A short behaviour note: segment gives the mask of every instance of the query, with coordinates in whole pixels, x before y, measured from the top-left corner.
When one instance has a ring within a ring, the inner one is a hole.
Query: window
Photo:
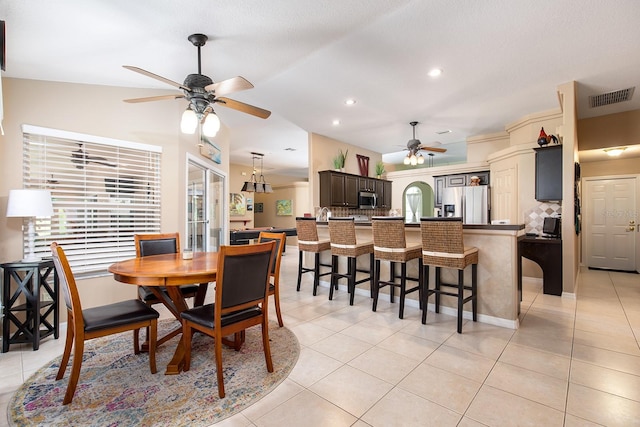
[[[160,231],[160,163],[161,147],[26,125],[23,125],[23,170],[24,188],[42,188],[51,190],[54,216],[50,218],[38,218],[36,222],[36,253],[40,256],[50,256],[50,245],[54,240],[63,246],[75,275],[80,278],[106,275],[108,266],[117,261],[135,256],[133,233],[154,233]]]
[[[418,223],[422,215],[422,191],[416,186],[412,186],[407,189],[405,195],[406,202],[405,217],[405,222],[410,223]]]

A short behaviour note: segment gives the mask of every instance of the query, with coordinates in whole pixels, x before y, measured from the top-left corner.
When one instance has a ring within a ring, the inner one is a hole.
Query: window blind
[[[156,233],[160,231],[160,165],[161,147],[26,125],[23,125],[23,170],[24,188],[47,189],[51,191],[54,214],[51,218],[37,218],[35,249],[39,256],[50,256],[50,244],[55,241],[63,247],[76,277],[91,277],[109,274],[106,270],[112,263],[135,256],[134,233]],[[23,243],[27,248],[27,235]]]

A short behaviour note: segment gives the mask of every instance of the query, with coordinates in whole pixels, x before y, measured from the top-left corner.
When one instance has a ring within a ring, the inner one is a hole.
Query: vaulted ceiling
[[[187,0],[82,0],[5,0],[0,3],[0,19],[6,20],[6,77],[144,88],[171,89],[168,85],[124,69],[121,65],[134,65],[180,83],[188,73],[197,73],[197,51],[186,38],[193,33],[205,33],[210,39],[202,49],[202,72],[218,82],[241,74],[256,87],[228,97],[273,111],[267,121],[222,107],[215,109],[224,124],[232,129],[231,162],[251,164],[251,151],[265,152],[265,164],[283,174],[306,175],[308,131],[383,153],[386,162],[402,162],[406,142],[412,137],[409,121],[419,121],[415,135],[426,145],[441,143],[448,152],[436,155],[436,162],[451,162],[466,156],[465,141],[468,136],[504,131],[505,125],[529,114],[558,107],[556,86],[573,80],[578,82],[578,114],[580,119],[640,108],[640,93],[629,101],[590,109],[587,97],[639,85],[640,1],[563,0],[412,0]],[[439,78],[431,78],[426,73],[435,67],[444,71]],[[357,102],[350,107],[343,102],[350,97]]]

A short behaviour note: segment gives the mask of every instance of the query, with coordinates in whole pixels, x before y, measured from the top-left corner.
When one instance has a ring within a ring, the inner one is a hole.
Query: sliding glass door
[[[225,195],[226,178],[225,174],[212,168],[204,162],[192,156],[187,156],[187,185],[186,244],[188,248],[194,251],[218,251],[221,244],[225,244],[224,237],[226,233],[226,220],[225,216],[227,199]]]

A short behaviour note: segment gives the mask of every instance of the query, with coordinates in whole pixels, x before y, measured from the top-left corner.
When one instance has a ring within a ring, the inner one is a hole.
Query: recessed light
[[[441,131],[436,131],[435,133],[440,135],[450,133],[453,131],[449,130],[443,130]]]
[[[336,126],[340,125],[340,120],[338,119],[334,119],[332,122],[333,125]]]
[[[290,152],[296,151],[296,148],[288,147],[290,148],[285,148],[284,151],[292,151]]]
[[[620,156],[624,151],[628,147],[616,147],[618,148],[614,148],[604,149],[605,153],[609,156],[613,157]]]
[[[357,102],[353,99],[347,99],[344,101],[345,105],[353,105]]]
[[[435,68],[431,70],[428,73],[429,76],[434,78],[439,76],[442,74],[443,70],[439,68]]]

